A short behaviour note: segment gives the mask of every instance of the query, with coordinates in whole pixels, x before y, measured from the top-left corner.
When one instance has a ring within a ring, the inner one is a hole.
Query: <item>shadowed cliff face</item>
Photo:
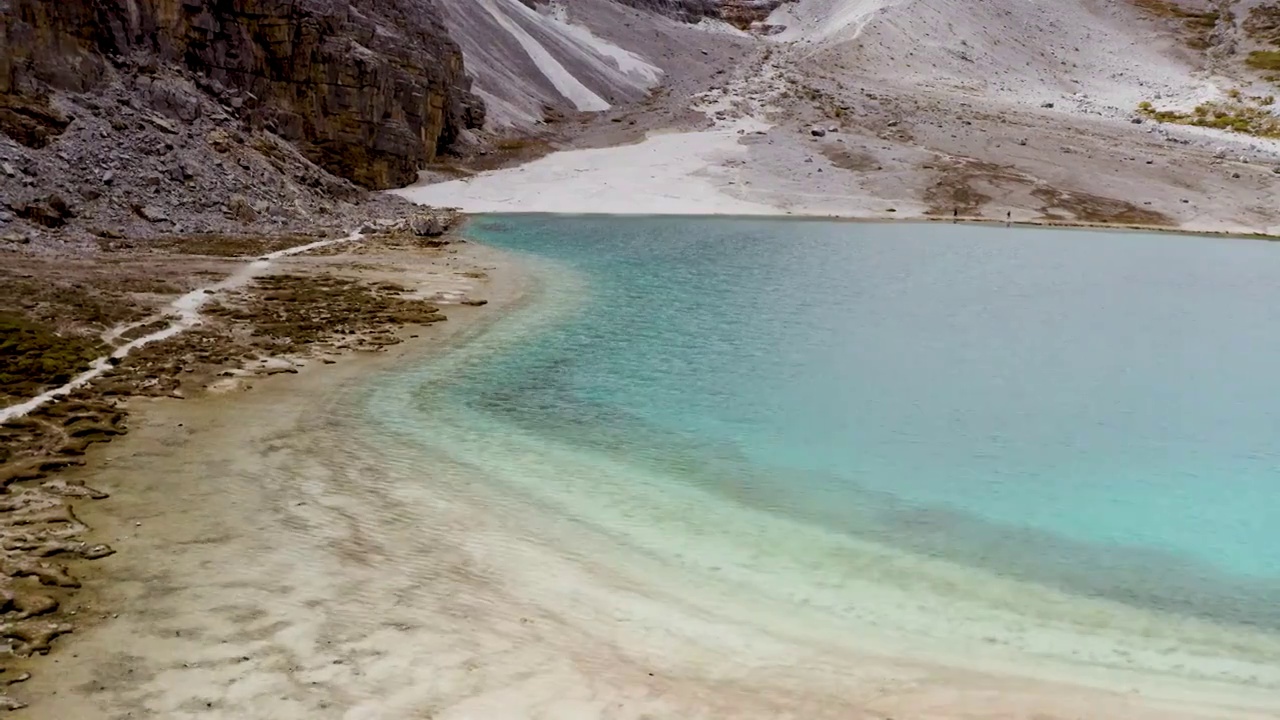
[[[624,4],[641,9],[654,11],[690,22],[696,22],[704,18],[720,19],[745,29],[753,23],[765,20],[769,14],[786,0],[619,0]]]
[[[241,93],[236,110],[254,126],[268,129],[295,143],[310,159],[334,173],[374,189],[412,183],[418,169],[467,129],[483,124],[484,106],[471,92],[458,47],[448,38],[432,0],[365,0],[358,4],[333,0],[0,0],[0,95],[39,97],[49,88],[86,93],[105,80],[114,68],[137,75],[140,92],[153,94],[151,106],[179,120],[191,120],[199,105],[188,98],[164,96],[172,85],[148,81],[157,71],[173,64],[203,79],[206,89],[217,94],[227,88]]]

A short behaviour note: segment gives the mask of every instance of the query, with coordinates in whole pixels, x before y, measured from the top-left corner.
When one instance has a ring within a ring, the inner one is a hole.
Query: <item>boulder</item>
[[[10,207],[16,215],[33,223],[50,228],[58,228],[64,226],[70,218],[74,217],[74,212],[62,197],[56,194],[51,194],[45,197],[10,203]]]
[[[410,228],[415,236],[422,237],[437,237],[443,235],[448,229],[448,223],[445,218],[434,214],[424,213],[413,216],[409,221]]]
[[[166,211],[161,207],[154,205],[146,205],[136,209],[138,215],[149,222],[156,223],[168,222],[170,219]]]
[[[221,129],[215,129],[206,136],[206,141],[216,152],[223,153],[229,152],[235,143],[235,140],[231,133]]]
[[[0,57],[0,132],[26,147],[37,149],[47,146],[69,126],[72,119],[50,106],[47,98],[43,93],[23,96],[5,89],[4,74],[6,59]],[[0,12],[0,30],[2,30],[4,14]],[[4,34],[0,31],[0,47],[3,47]],[[0,55],[8,54],[7,48]]]

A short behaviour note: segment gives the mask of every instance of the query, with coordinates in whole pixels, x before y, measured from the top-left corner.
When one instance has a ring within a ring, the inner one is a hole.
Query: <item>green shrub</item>
[[[1280,51],[1255,51],[1250,53],[1245,62],[1251,67],[1261,70],[1280,70]]]

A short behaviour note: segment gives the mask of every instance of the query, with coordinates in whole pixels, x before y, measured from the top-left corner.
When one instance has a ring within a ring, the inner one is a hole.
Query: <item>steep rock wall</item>
[[[331,0],[0,0],[0,95],[39,97],[49,89],[85,93],[103,82],[114,69],[138,75],[145,90],[148,77],[173,66],[196,75],[210,91],[238,90],[237,111],[254,126],[267,128],[298,145],[308,158],[338,175],[374,189],[412,183],[419,168],[468,129],[482,125],[484,106],[471,92],[459,48],[449,39],[432,0],[365,0],[358,4]],[[197,110],[199,104],[161,96],[154,105],[180,120]]]

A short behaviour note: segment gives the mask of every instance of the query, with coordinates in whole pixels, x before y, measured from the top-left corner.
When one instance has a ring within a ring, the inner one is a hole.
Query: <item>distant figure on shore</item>
[[[958,221],[958,208],[953,208],[953,223],[959,222]]]
[[[1006,222],[1007,226],[1011,225],[1011,211],[1007,211],[1006,214]]]

